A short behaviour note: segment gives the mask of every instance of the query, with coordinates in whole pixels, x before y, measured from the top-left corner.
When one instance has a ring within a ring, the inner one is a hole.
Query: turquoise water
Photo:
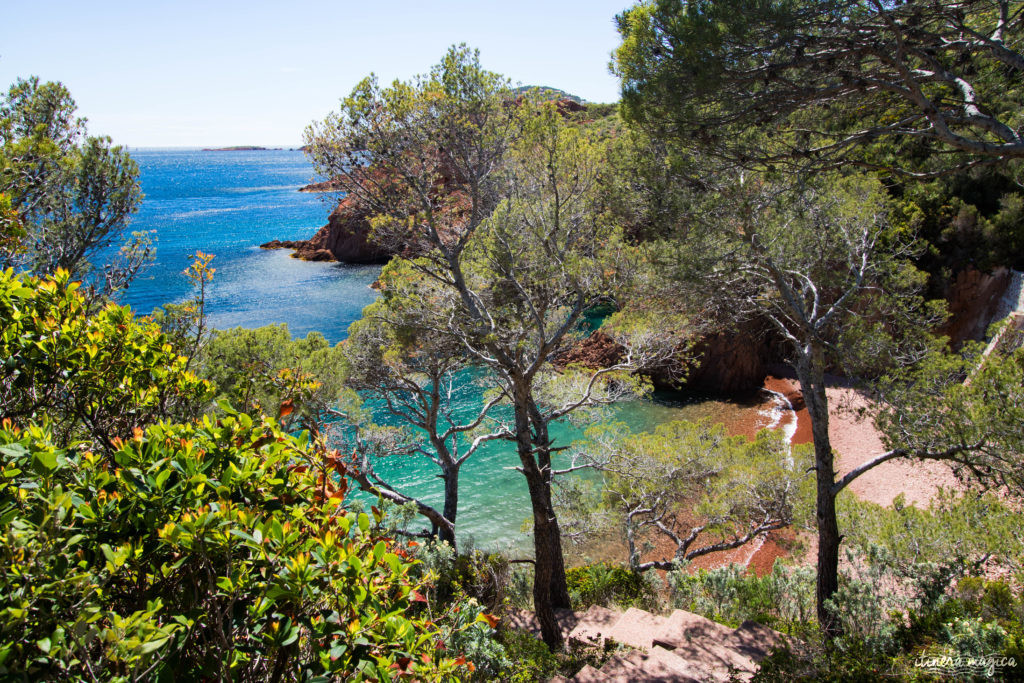
[[[257,246],[272,239],[299,239],[309,237],[323,222],[332,207],[319,196],[296,191],[311,180],[312,169],[300,151],[203,152],[196,150],[140,150],[131,152],[139,166],[145,199],[131,229],[152,231],[157,241],[156,262],[134,282],[121,299],[143,314],[164,303],[180,301],[191,296],[190,283],[182,273],[196,250],[214,254],[216,273],[208,293],[207,310],[211,326],[218,328],[286,323],[295,337],[317,330],[333,342],[343,339],[348,326],[377,295],[370,287],[381,267],[305,262],[290,258],[287,250],[265,251]],[[519,531],[530,510],[524,477],[512,468],[519,463],[510,444],[494,442],[477,453],[462,469],[457,529],[461,537],[472,536],[480,546],[526,546],[526,536]],[[740,414],[744,407],[682,395],[664,395],[657,401],[634,401],[618,406],[602,418],[623,420],[635,430],[647,430],[667,420],[705,416],[728,421],[730,412]],[[443,490],[434,465],[422,457],[396,457],[380,463],[378,469],[399,489],[440,507]],[[579,427],[559,425],[552,430],[558,446],[566,446],[583,434]],[[469,388],[461,398],[468,413],[480,399],[480,392]]]
[[[520,463],[511,443],[491,442],[480,449],[463,465],[460,475],[459,509],[456,526],[460,539],[473,538],[479,548],[511,548],[529,553],[528,538],[522,531],[524,521],[532,522],[530,504],[524,476],[513,468]],[[584,425],[554,424],[551,429],[555,447],[569,446],[582,437],[588,425],[606,421],[623,421],[635,432],[652,430],[660,423],[681,419],[692,420],[706,418],[729,425],[750,419],[750,411],[759,411],[759,405],[720,401],[682,393],[659,393],[651,400],[635,400],[621,403],[592,414]],[[378,461],[377,471],[398,489],[412,494],[439,510],[443,503],[443,490],[437,466],[422,456],[396,456]],[[479,403],[479,393],[467,391],[463,397],[466,413]],[[569,463],[565,453],[555,456],[556,469]],[[418,518],[409,528],[420,528]],[[589,476],[585,471],[571,476]]]

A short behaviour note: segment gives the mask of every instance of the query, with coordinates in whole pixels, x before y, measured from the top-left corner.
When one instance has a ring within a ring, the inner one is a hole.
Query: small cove
[[[370,287],[380,272],[379,266],[305,262],[290,258],[286,250],[266,251],[255,246],[272,239],[302,239],[314,234],[332,208],[325,197],[296,191],[313,179],[310,165],[301,152],[284,150],[219,152],[177,149],[132,151],[140,169],[145,200],[130,229],[150,232],[156,239],[156,260],[121,298],[138,313],[147,314],[161,304],[181,302],[192,294],[183,272],[195,250],[213,254],[216,273],[207,297],[208,322],[215,328],[252,327],[285,322],[295,337],[318,331],[332,343],[344,339],[348,326],[377,295]],[[518,460],[508,443],[490,443],[463,466],[461,479],[458,526],[461,537],[472,537],[479,547],[525,547],[528,542],[520,527],[530,514],[524,477],[513,469]],[[706,419],[725,423],[730,432],[748,435],[780,418],[772,412],[773,400],[725,401],[679,392],[659,392],[650,400],[633,400],[614,406],[601,418],[625,422],[632,431],[646,431],[665,421]],[[398,488],[435,505],[441,502],[441,484],[435,466],[421,457],[394,457],[377,466]],[[558,446],[567,446],[583,436],[583,428],[565,424],[552,430]]]

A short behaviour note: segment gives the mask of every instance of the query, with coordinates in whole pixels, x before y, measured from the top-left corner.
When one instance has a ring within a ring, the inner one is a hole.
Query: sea
[[[294,338],[318,331],[333,344],[344,339],[348,327],[378,295],[370,286],[380,273],[380,266],[306,262],[291,258],[288,250],[261,250],[258,245],[273,239],[291,240],[308,238],[325,222],[333,206],[329,196],[298,192],[300,187],[315,180],[312,167],[300,150],[204,151],[197,149],[137,149],[130,152],[139,166],[144,200],[129,229],[149,233],[156,243],[156,259],[120,297],[142,316],[167,303],[178,303],[192,296],[192,285],[184,273],[197,251],[213,255],[215,274],[207,292],[206,309],[210,326],[219,329],[286,323]],[[462,542],[471,541],[478,547],[528,553],[530,506],[524,477],[513,468],[519,463],[510,444],[491,442],[462,466],[457,533]],[[707,417],[720,421],[744,421],[758,405],[711,400],[698,395],[673,392],[624,403],[599,416],[591,416],[588,422],[621,421],[635,431],[649,430],[668,420]],[[391,456],[376,467],[395,488],[440,508],[443,494],[436,466],[421,456]],[[558,447],[569,447],[583,439],[586,426],[565,423],[552,429]],[[465,402],[480,401],[480,391],[462,391]]]
[[[303,153],[297,150],[205,151],[194,149],[138,149],[130,152],[139,166],[144,200],[129,229],[149,233],[156,243],[156,261],[137,278],[121,299],[138,313],[147,314],[163,304],[179,302],[191,296],[193,287],[184,273],[197,251],[213,255],[215,274],[207,295],[208,322],[215,328],[254,327],[285,321],[293,335],[303,336],[316,330],[333,342],[341,341],[348,327],[377,295],[369,287],[381,271],[379,266],[303,262],[290,257],[289,250],[262,250],[258,245],[274,239],[288,240],[309,238],[326,220],[332,207],[324,195],[297,192],[299,188],[313,180],[313,169]]]

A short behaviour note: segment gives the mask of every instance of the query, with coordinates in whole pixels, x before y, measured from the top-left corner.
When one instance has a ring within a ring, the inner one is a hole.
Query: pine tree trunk
[[[457,548],[456,541],[455,526],[458,507],[459,473],[459,467],[450,467],[445,469],[442,477],[444,481],[444,497],[443,516],[453,524],[451,530],[443,527],[438,530],[438,539],[449,543],[453,549]]]
[[[838,591],[838,571],[839,549],[842,538],[839,534],[834,497],[823,489],[831,485],[823,483],[820,471],[818,477],[817,515],[818,533],[818,545],[816,599],[817,615],[823,631],[830,639],[841,634],[841,628],[837,616],[825,603]]]
[[[527,475],[534,517],[534,539],[535,573],[533,591],[535,613],[541,628],[542,638],[552,651],[559,650],[564,642],[555,614],[555,608],[570,608],[570,603],[565,576],[564,562],[561,544],[560,532],[551,502],[550,484],[539,470],[535,469]]]
[[[824,375],[825,358],[823,348],[810,344],[803,349],[797,365],[797,371],[802,393],[811,421],[813,443],[815,452],[816,484],[816,518],[818,529],[818,545],[816,599],[817,614],[821,628],[827,637],[831,638],[840,634],[841,628],[836,615],[829,609],[826,603],[838,590],[838,572],[839,550],[842,538],[839,533],[834,495],[831,490],[835,480],[834,459],[828,431],[829,425],[829,414]]]
[[[535,613],[541,628],[542,638],[553,652],[562,648],[563,638],[555,616],[555,608],[571,608],[567,585],[560,531],[552,502],[551,481],[550,442],[545,421],[531,398],[528,381],[524,381],[514,390],[514,408],[517,451],[528,486],[534,520],[534,537],[535,571],[533,591]]]

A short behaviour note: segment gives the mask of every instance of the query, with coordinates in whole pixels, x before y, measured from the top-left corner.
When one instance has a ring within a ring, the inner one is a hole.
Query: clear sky
[[[77,101],[80,114],[88,117],[90,133],[111,135],[116,143],[136,147],[167,146],[300,145],[304,127],[314,119],[321,118],[371,70],[385,82],[426,72],[454,42],[480,48],[483,65],[522,84],[559,87],[591,101],[606,102],[618,100],[617,81],[608,71],[611,51],[619,44],[613,17],[631,4],[630,0],[411,1],[403,0],[296,0],[292,2],[216,0],[40,1],[5,3],[0,24],[0,85],[4,90],[19,77],[36,76],[65,83]]]

